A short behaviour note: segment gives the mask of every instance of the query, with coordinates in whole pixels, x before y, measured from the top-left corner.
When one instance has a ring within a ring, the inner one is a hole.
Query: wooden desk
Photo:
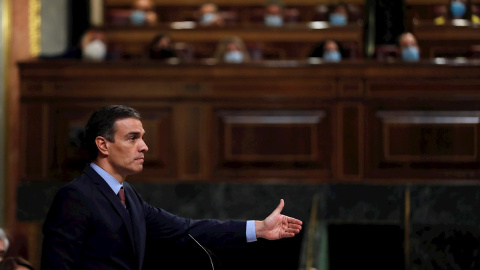
[[[480,177],[480,62],[436,64],[425,62],[415,64],[354,61],[335,64],[312,64],[294,61],[277,61],[246,65],[218,65],[188,64],[170,65],[154,62],[116,62],[94,63],[79,61],[20,62],[21,94],[21,142],[24,147],[20,159],[22,180],[29,181],[70,180],[73,174],[82,169],[85,155],[78,147],[83,125],[94,108],[111,103],[132,105],[141,112],[150,150],[146,156],[145,171],[139,176],[132,176],[131,181],[165,182],[199,180],[208,181],[351,182],[389,182],[434,181],[458,179],[475,180]]]
[[[167,33],[177,42],[184,42],[194,46],[196,50],[200,51],[202,56],[212,56],[218,42],[223,38],[229,36],[239,36],[246,44],[260,45],[285,51],[285,59],[303,60],[307,57],[308,53],[314,45],[328,38],[338,40],[347,47],[362,53],[363,41],[363,29],[361,25],[353,24],[341,27],[328,27],[328,24],[320,24],[321,29],[316,29],[303,25],[286,25],[285,27],[277,28],[267,27],[262,25],[236,26],[216,28],[203,27],[190,29],[175,29],[169,24],[156,27],[108,27],[105,29],[107,40],[116,46],[124,53],[132,55],[140,55],[144,53],[149,42],[159,33]]]
[[[480,45],[480,25],[474,25],[469,23],[463,26],[456,25],[450,22],[444,25],[436,25],[430,21],[419,21],[418,23],[413,25],[413,32],[416,37],[422,52],[422,56],[429,58],[447,56],[467,56],[472,45]]]

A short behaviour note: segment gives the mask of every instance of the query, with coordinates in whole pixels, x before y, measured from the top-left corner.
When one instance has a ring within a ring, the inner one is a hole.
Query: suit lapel
[[[112,207],[118,215],[120,215],[127,229],[131,244],[134,250],[137,250],[137,246],[135,245],[133,228],[131,219],[127,211],[122,204],[120,200],[110,187],[101,176],[96,173],[90,166],[88,166],[84,171],[85,174],[89,175],[92,180],[96,185],[101,194],[103,194],[110,203]]]
[[[144,253],[145,241],[141,234],[140,230],[141,230],[143,222],[140,218],[138,211],[139,207],[143,207],[140,205],[138,205],[138,201],[134,199],[135,197],[135,192],[128,183],[124,183],[124,188],[126,193],[126,197],[129,205],[129,211],[132,224],[135,224],[135,227],[133,229],[134,238],[136,245],[137,255],[140,262],[142,262]]]

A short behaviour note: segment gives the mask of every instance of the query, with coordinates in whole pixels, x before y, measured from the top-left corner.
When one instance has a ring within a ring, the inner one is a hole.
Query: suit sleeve
[[[41,269],[60,269],[64,270],[73,269],[79,269],[81,264],[81,252],[88,226],[89,213],[85,205],[86,202],[81,193],[70,187],[63,187],[57,194],[54,199],[44,224],[43,229],[44,238],[42,248]]]
[[[247,242],[246,235],[246,221],[236,220],[232,220],[222,221],[214,219],[207,219],[197,220],[179,217],[162,209],[151,206],[145,203],[144,208],[146,216],[146,223],[147,239],[166,240],[181,245],[188,244],[192,241],[188,235],[189,233],[202,244],[210,248],[218,248],[241,247],[245,246]]]

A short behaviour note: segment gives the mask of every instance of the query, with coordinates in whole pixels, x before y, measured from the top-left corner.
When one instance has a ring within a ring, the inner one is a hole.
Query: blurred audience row
[[[358,5],[348,4],[342,1],[329,5],[324,4],[312,7],[309,16],[302,14],[299,8],[286,6],[281,0],[267,0],[263,7],[255,7],[249,8],[248,23],[263,23],[268,26],[276,27],[284,25],[284,23],[290,23],[312,21],[327,21],[333,25],[343,25],[362,19],[362,8]],[[158,10],[154,3],[154,0],[132,0],[132,7],[128,9],[112,9],[107,12],[107,23],[115,25],[124,25],[128,24],[137,26],[154,25],[161,21],[158,15]],[[228,24],[238,24],[242,21],[244,21],[233,7],[220,9],[217,4],[210,2],[205,2],[188,16],[184,16],[183,20],[193,21],[197,22],[200,26],[222,26]],[[445,0],[446,4],[438,4],[432,5],[435,24],[442,24],[451,19],[464,19],[469,20],[474,23],[480,23],[480,9],[479,5],[472,3],[472,0]]]
[[[191,61],[205,59],[226,63],[243,63],[262,60],[270,60],[265,55],[261,42],[250,42],[246,44],[241,38],[234,36],[226,36],[217,43],[215,50],[208,55],[204,53],[196,54],[196,45],[180,42],[176,42],[166,33],[158,33],[146,47],[143,53],[130,58],[182,61]],[[64,54],[53,58],[87,59],[97,61],[102,60],[127,59],[118,48],[107,42],[105,34],[101,28],[92,28],[85,32],[78,45],[70,49]],[[377,46],[374,57],[378,60],[393,59],[400,59],[411,62],[421,59],[421,52],[415,36],[411,33],[403,33],[397,37],[397,43],[393,45]],[[319,40],[318,44],[313,44],[309,52],[304,52],[303,59],[314,59],[326,62],[337,62],[351,58],[357,58],[358,52],[351,52],[357,50],[346,44],[342,44],[335,40],[329,39],[325,40]],[[468,16],[474,21],[480,21],[479,17],[472,13],[470,0],[450,0],[450,9],[434,20],[439,24],[444,23],[449,19],[459,19]],[[149,23],[155,24],[157,16],[152,10],[152,0],[134,0],[135,8],[131,15],[136,24]],[[264,23],[270,26],[282,26],[284,5],[280,2],[274,0],[265,4]],[[218,14],[217,6],[212,3],[206,3],[199,8],[199,20],[202,25],[222,25],[223,22]],[[338,25],[346,24],[348,20],[348,5],[340,3],[334,6],[330,15],[330,23]]]
[[[79,45],[73,48],[62,55],[54,58],[77,59],[81,59],[93,61],[113,60],[119,58],[119,56],[115,56],[108,47],[105,35],[101,29],[93,28],[85,33]],[[257,60],[264,60],[261,54],[261,49],[257,46],[247,46],[241,38],[234,36],[227,36],[219,41],[213,54],[206,58],[221,63],[246,63]],[[162,60],[170,60],[187,62],[194,60],[194,47],[181,42],[176,43],[167,33],[161,33],[154,37],[145,50],[143,59]],[[402,59],[406,61],[418,61],[420,58],[420,50],[415,36],[411,33],[404,33],[398,37],[398,44],[393,46],[388,46],[389,50],[375,58],[379,59],[389,58],[387,57]],[[313,46],[308,54],[304,58],[306,59],[313,58],[321,60],[325,62],[338,62],[351,56],[351,54],[339,41],[328,39],[318,43]]]
[[[136,26],[153,25],[157,24],[160,20],[155,8],[153,0],[133,0],[131,9],[114,9],[107,13],[107,23],[115,25],[124,25],[128,24]],[[300,11],[296,8],[287,7],[281,0],[268,0],[262,8],[252,8],[250,14],[248,22],[253,23],[263,23],[267,26],[277,27],[281,26],[285,23],[300,22]],[[228,24],[238,24],[240,20],[238,12],[231,10],[220,10],[217,4],[210,2],[205,2],[189,16],[185,16],[184,20],[197,22],[201,26],[222,26]],[[318,21],[328,21],[333,25],[345,25],[350,21],[354,21],[360,19],[361,13],[358,7],[341,2],[330,6],[322,5],[315,8],[311,20]]]

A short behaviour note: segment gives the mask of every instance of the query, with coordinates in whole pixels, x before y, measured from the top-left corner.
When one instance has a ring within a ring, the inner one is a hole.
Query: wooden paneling
[[[436,25],[430,21],[421,20],[413,24],[413,33],[416,37],[421,50],[421,54],[423,58],[444,57],[450,57],[459,56],[468,57],[471,49],[471,45],[480,45],[480,29],[477,25],[466,22],[462,22],[466,25],[461,24],[447,23],[444,25]]]
[[[372,139],[370,147],[371,152],[369,173],[377,177],[381,175],[395,178],[402,177],[406,178],[411,177],[436,178],[453,177],[463,178],[467,173],[472,177],[479,175],[478,169],[480,165],[480,160],[478,156],[479,142],[478,126],[480,122],[480,111],[466,111],[459,108],[453,112],[431,109],[427,111],[415,110],[388,111],[376,110],[374,118],[369,120],[374,124],[368,131]],[[442,108],[434,105],[432,107]]]
[[[21,126],[20,133],[22,134],[20,143],[21,151],[20,159],[24,162],[20,162],[21,166],[20,177],[23,179],[44,179],[48,174],[48,160],[52,155],[48,154],[51,148],[48,131],[49,123],[47,115],[48,111],[48,104],[37,103],[33,104],[29,104],[21,107],[21,113],[20,117],[26,121],[20,121]]]
[[[92,63],[79,61],[20,62],[22,123],[24,130],[21,141],[25,142],[21,157],[25,182],[59,179],[66,180],[80,168],[82,155],[75,146],[83,124],[91,111],[101,105],[123,103],[137,108],[142,114],[149,150],[143,174],[131,177],[131,181],[162,182],[200,180],[207,181],[293,181],[316,182],[343,181],[365,182],[376,181],[426,181],[456,179],[474,180],[480,176],[480,161],[478,155],[478,126],[480,111],[480,68],[475,61],[460,62],[447,61],[441,64],[427,61],[418,63],[359,61],[348,61],[332,64],[311,64],[305,61],[272,61],[242,65],[212,65],[200,63],[169,64],[145,61]],[[26,135],[38,130],[41,135],[37,137]]]
[[[441,112],[437,111],[431,112],[407,112],[378,112],[377,116],[381,118],[383,129],[382,135],[383,141],[383,159],[388,162],[474,162],[478,161],[478,130],[480,112]]]
[[[338,166],[339,168],[338,177],[342,179],[360,180],[363,176],[363,153],[364,141],[363,118],[363,105],[359,103],[346,103],[339,105],[339,116],[338,123],[339,127],[338,158]]]
[[[330,163],[329,158],[331,150],[327,142],[331,140],[327,112],[323,110],[252,110],[239,109],[235,110],[216,110],[218,137],[214,142],[219,143],[211,148],[218,149],[218,163],[213,167],[221,173],[235,172],[237,176],[253,170],[262,170],[264,175],[279,176],[285,171],[294,170],[299,174],[321,177],[325,172],[330,170]]]

